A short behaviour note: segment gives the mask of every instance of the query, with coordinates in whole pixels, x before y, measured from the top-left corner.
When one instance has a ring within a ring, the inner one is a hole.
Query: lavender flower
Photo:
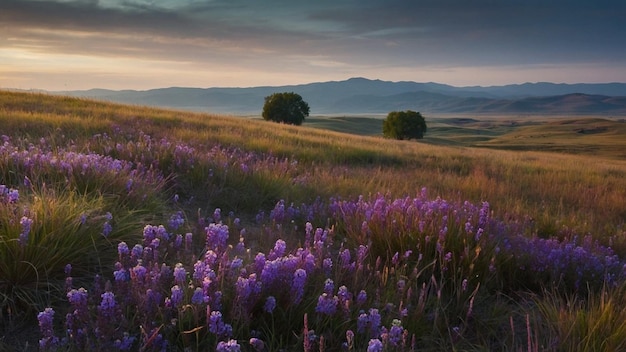
[[[317,305],[315,309],[316,312],[321,314],[328,315],[332,315],[336,313],[339,300],[337,296],[331,296],[326,293],[321,293],[323,294],[319,296]]]
[[[404,329],[402,328],[400,320],[396,319],[394,319],[392,323],[392,327],[389,329],[388,336],[388,341],[390,345],[395,347],[399,347],[402,345],[404,333]]]
[[[141,282],[145,281],[147,270],[143,265],[142,267],[141,262],[131,269],[131,279]]]
[[[128,245],[124,242],[120,242],[118,245],[118,253],[121,261],[121,258],[127,256],[130,252]]]
[[[329,295],[332,295],[334,291],[334,284],[333,280],[329,278],[325,280],[323,292]]]
[[[179,211],[173,214],[172,214],[168,222],[168,225],[170,229],[175,230],[179,229],[180,227],[184,225],[185,220],[184,219],[184,215],[182,211]]]
[[[199,287],[198,286],[195,290],[193,295],[191,299],[192,304],[200,305],[204,303],[208,302],[208,298],[204,293],[203,289]]]
[[[280,239],[276,241],[274,248],[270,252],[269,259],[272,260],[277,258],[283,256],[286,250],[286,243],[284,240]]]
[[[322,264],[324,273],[326,276],[330,276],[332,269],[333,263],[331,258],[325,258]]]
[[[227,225],[217,224],[211,223],[206,229],[206,244],[207,248],[218,252],[226,248],[229,235],[229,229]]]
[[[367,352],[382,352],[383,350],[383,346],[382,342],[378,339],[371,339],[368,344]]]
[[[21,233],[19,235],[18,242],[20,246],[24,246],[28,243],[29,234],[31,230],[31,226],[33,222],[33,220],[25,216],[23,216],[20,221],[20,226],[21,224],[22,229]]]
[[[369,323],[369,318],[367,314],[365,313],[361,313],[357,319],[357,332],[360,333],[365,333],[368,325]]]
[[[254,349],[255,351],[260,352],[264,351],[265,347],[265,344],[261,339],[253,337],[254,338],[250,338],[249,343]]]
[[[230,340],[226,342],[222,341],[221,340],[218,344],[216,348],[216,352],[240,352],[241,350],[240,346],[237,342],[236,340]]]
[[[379,309],[371,308],[368,315],[369,320],[369,324],[371,336],[378,336],[381,323],[381,317],[378,310]]]
[[[183,267],[182,263],[177,263],[175,266],[174,270],[174,274],[175,282],[178,284],[183,285],[186,283],[186,279],[187,273],[184,267]]]
[[[361,290],[357,296],[357,297],[356,301],[358,305],[363,305],[367,300],[367,294],[365,290]]]
[[[218,224],[221,219],[221,210],[220,208],[216,208],[214,211],[213,216],[213,221]]]
[[[112,231],[112,227],[110,223],[108,221],[104,223],[103,227],[102,234],[104,237],[108,237]]]
[[[101,295],[102,300],[98,308],[99,314],[103,317],[110,318],[114,316],[116,305],[115,296],[112,292],[108,291]]]
[[[142,257],[143,251],[143,246],[139,244],[136,244],[132,249],[131,253],[131,257],[135,259],[138,259]]]
[[[121,340],[119,339],[114,342],[114,347],[117,349],[121,351],[127,351],[131,349],[136,339],[137,338],[128,335],[128,333],[125,333],[123,338]]]
[[[68,264],[65,265],[64,270],[65,275],[68,276],[71,274],[72,269],[72,265],[68,263]]]
[[[296,305],[300,303],[304,294],[304,287],[306,282],[307,276],[307,272],[303,269],[297,269],[294,274],[291,289],[292,299],[292,303]]]
[[[178,285],[174,285],[171,289],[171,293],[170,302],[173,307],[179,307],[183,299],[183,293],[181,289]]]
[[[53,325],[53,320],[55,312],[52,308],[45,308],[44,312],[40,312],[37,316],[42,337],[39,341],[40,349],[41,350],[53,349],[57,347],[59,343],[58,337],[54,336]]]
[[[79,290],[73,289],[69,292],[67,294],[68,301],[72,304],[75,308],[76,309],[80,307],[82,308],[86,308],[87,306],[88,293],[86,289],[81,287]]]
[[[264,311],[271,314],[274,310],[276,306],[276,300],[274,296],[268,296],[264,305]]]
[[[19,194],[18,190],[14,189],[10,189],[8,192],[8,196],[7,196],[9,203],[17,203],[19,199]]]
[[[225,333],[225,325],[222,319],[222,313],[219,311],[211,311],[208,323],[209,329],[210,332],[219,336]]]

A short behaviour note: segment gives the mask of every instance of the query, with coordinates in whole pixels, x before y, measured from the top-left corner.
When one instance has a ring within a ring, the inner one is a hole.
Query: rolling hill
[[[348,80],[273,87],[229,88],[186,88],[174,87],[140,91],[128,90],[118,91],[99,89],[76,91],[51,92],[57,94],[93,98],[113,102],[240,115],[260,115],[264,101],[264,97],[276,92],[297,92],[311,105],[311,114],[386,113],[390,111],[411,109],[427,113],[487,113],[604,114],[626,115],[626,83],[581,84],[528,83],[519,85],[484,87],[457,87],[436,83],[398,82],[353,78]]]

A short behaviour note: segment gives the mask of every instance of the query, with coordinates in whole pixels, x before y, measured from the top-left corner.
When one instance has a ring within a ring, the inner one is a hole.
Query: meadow
[[[280,125],[255,119],[129,106],[39,94],[0,92],[0,350],[260,351],[387,351],[448,350],[571,351],[620,350],[626,346],[626,154],[626,124],[617,117],[426,117],[429,129],[423,141],[383,140],[376,131],[377,117],[312,117],[299,127]]]

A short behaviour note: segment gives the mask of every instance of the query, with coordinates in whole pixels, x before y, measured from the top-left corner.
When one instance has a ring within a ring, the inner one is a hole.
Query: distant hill
[[[527,83],[518,85],[458,87],[438,83],[396,82],[353,78],[348,80],[273,87],[231,88],[165,88],[142,91],[128,90],[118,91],[99,89],[57,92],[51,93],[92,98],[123,103],[232,114],[260,115],[264,101],[264,97],[276,92],[297,92],[311,107],[311,114],[386,113],[390,111],[411,109],[426,113],[537,113],[556,114],[560,113],[611,114],[626,114],[626,83],[581,84]]]

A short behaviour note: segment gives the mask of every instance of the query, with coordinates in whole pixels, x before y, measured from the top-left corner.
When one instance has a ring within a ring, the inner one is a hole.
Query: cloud
[[[399,73],[412,71],[469,72],[470,68],[517,67],[524,65],[557,65],[612,66],[626,61],[626,47],[622,42],[626,34],[626,2],[609,0],[590,1],[578,0],[413,0],[322,0],[312,1],[272,0],[257,1],[243,0],[0,0],[0,59],[17,64],[16,54],[82,59],[86,62],[98,62],[98,58],[134,60],[134,65],[149,65],[184,70],[238,70],[266,77],[285,75],[308,77],[373,73],[374,78],[397,77]]]

